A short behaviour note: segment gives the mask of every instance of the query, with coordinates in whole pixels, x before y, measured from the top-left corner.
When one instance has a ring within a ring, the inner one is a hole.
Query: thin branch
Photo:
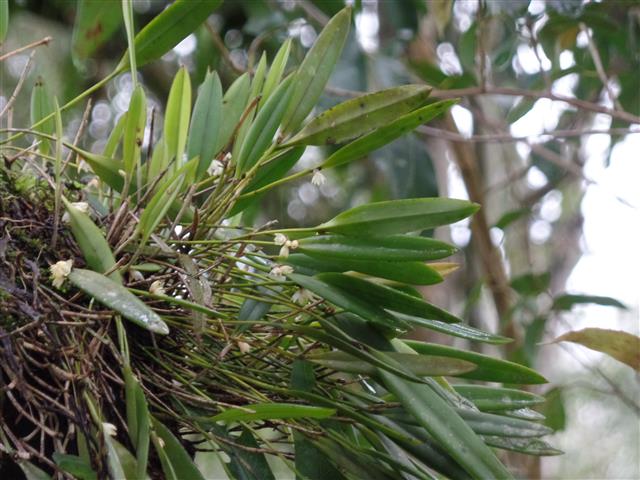
[[[81,137],[88,122],[89,113],[90,113],[92,105],[92,101],[90,97],[87,103],[86,107],[83,113],[80,124],[73,141],[73,145],[78,145],[80,141]],[[75,152],[72,150],[70,150],[68,155],[63,164],[61,171],[64,171],[67,166],[71,160]],[[80,162],[78,162],[77,171],[80,172]],[[76,156],[77,159],[77,153]]]
[[[224,44],[224,42],[218,33],[213,27],[210,23],[205,21],[204,24],[211,37],[211,38],[215,45],[218,49],[221,54],[223,59],[230,67],[234,72],[241,75],[241,74],[246,73],[244,69],[236,65],[231,56],[229,51]]]
[[[547,137],[551,138],[563,138],[580,137],[584,135],[596,135],[600,134],[613,135],[617,135],[640,134],[640,130],[625,128],[601,129],[588,129],[584,130],[574,129],[570,129],[558,130],[533,134],[529,135],[515,136],[507,132],[494,134],[489,134],[473,135],[469,137],[445,130],[429,126],[424,125],[418,127],[415,131],[426,136],[431,136],[457,142],[474,143],[511,143],[523,141],[529,141],[533,138]]]
[[[623,111],[624,110],[616,97],[612,89],[603,66],[599,52],[592,37],[589,32],[589,30],[585,24],[581,22],[579,25],[580,30],[584,33],[588,40],[588,47],[598,75],[612,102],[616,110]]]
[[[0,56],[0,61],[4,61],[4,60],[22,52],[42,45],[47,45],[54,39],[50,36],[46,36],[40,40],[36,41],[24,46]]]
[[[4,115],[9,108],[11,108],[17,97],[29,72],[35,53],[35,51],[32,51],[22,71],[17,84],[11,96],[6,104],[0,113],[0,118]]]

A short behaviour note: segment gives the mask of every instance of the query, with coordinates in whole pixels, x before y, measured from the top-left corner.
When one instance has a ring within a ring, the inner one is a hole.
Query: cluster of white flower
[[[275,265],[271,270],[269,275],[273,278],[279,281],[284,281],[286,276],[294,271],[293,267],[286,265]]]
[[[310,291],[306,289],[302,288],[295,292],[292,296],[292,300],[293,302],[303,306],[314,300],[314,294]]]
[[[320,169],[315,169],[311,180],[311,183],[316,186],[321,186],[325,184],[326,182],[326,177],[321,173]]]
[[[73,258],[65,261],[59,261],[49,267],[50,272],[53,286],[60,289],[66,278],[70,273],[73,265]]]
[[[157,295],[165,295],[164,283],[160,280],[154,280],[156,281],[152,282],[149,288],[149,292],[152,294]]]
[[[212,176],[215,177],[219,176],[223,173],[224,169],[224,168],[223,164],[219,161],[214,159],[208,169],[208,173]]]
[[[289,256],[290,250],[294,250],[299,247],[299,242],[296,240],[290,240],[284,235],[279,233],[275,235],[274,241],[277,245],[281,245],[281,250],[280,248],[279,256],[285,258]]]

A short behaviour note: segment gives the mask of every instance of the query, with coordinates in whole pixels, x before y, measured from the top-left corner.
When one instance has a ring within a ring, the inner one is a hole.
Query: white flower
[[[156,280],[150,285],[149,290],[150,294],[158,295],[165,295],[164,284],[161,280]]]
[[[215,177],[219,176],[223,173],[224,169],[224,168],[223,164],[219,161],[217,160],[213,160],[209,168],[208,167],[208,172],[211,176]]]
[[[321,173],[320,169],[315,169],[314,172],[311,182],[313,185],[318,186],[324,185],[326,182],[326,177]]]
[[[288,265],[277,265],[272,268],[270,274],[274,279],[279,280],[284,280],[286,275],[287,275],[294,272],[293,267],[292,267]]]
[[[70,259],[65,261],[59,261],[49,267],[50,272],[52,280],[53,286],[57,288],[60,288],[71,271],[73,265],[73,261],[74,260]]]
[[[114,438],[117,434],[117,428],[114,424],[110,423],[103,422],[102,424],[103,430],[106,434]]]
[[[306,289],[301,288],[294,293],[292,297],[292,301],[300,305],[305,305],[310,302],[313,298],[313,293]]]
[[[245,354],[251,351],[251,346],[247,343],[243,341],[237,341],[237,345],[241,353]]]
[[[291,240],[286,240],[279,253],[279,256],[284,258],[288,257],[290,250],[294,250],[299,246],[299,242],[297,240],[289,241]]]
[[[284,234],[278,233],[277,233],[274,238],[274,243],[277,245],[284,245],[288,240],[288,239]]]
[[[72,202],[71,205],[83,213],[88,214],[89,212],[89,204],[86,202]],[[71,220],[70,219],[68,212],[63,213],[62,221],[63,223],[67,223]]]

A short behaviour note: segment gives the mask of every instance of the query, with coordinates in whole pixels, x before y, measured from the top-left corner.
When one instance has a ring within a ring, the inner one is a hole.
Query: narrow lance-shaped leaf
[[[349,275],[328,272],[319,274],[315,278],[325,283],[359,298],[366,298],[369,302],[382,308],[429,319],[434,319],[452,323],[460,322],[461,320],[452,314],[423,300],[392,288]]]
[[[376,304],[368,301],[361,297],[328,284],[320,279],[297,274],[290,274],[289,278],[301,286],[311,291],[332,303],[367,320],[385,327],[392,327],[401,328],[407,325],[404,322],[397,320]]]
[[[72,38],[72,42],[71,50],[74,61],[77,63],[90,57],[113,35],[120,26],[122,22],[122,10],[119,8],[114,8],[113,2],[106,2],[102,0],[78,0]]]
[[[260,404],[252,404],[236,408],[232,408],[212,417],[212,421],[222,421],[229,423],[238,421],[249,422],[261,420],[278,419],[294,419],[307,418],[322,419],[335,415],[336,409],[295,404],[279,403],[262,403]]]
[[[341,53],[348,34],[351,20],[351,8],[345,8],[332,18],[324,28],[307,54],[295,75],[295,82],[286,113],[283,120],[283,135],[293,132],[303,121],[316,104],[330,76]]]
[[[230,458],[229,468],[234,478],[246,480],[276,480],[276,479],[266,459],[265,454],[261,451],[260,446],[250,429],[243,427],[241,437],[232,437],[228,438],[239,447],[230,447],[226,451]]]
[[[51,117],[54,111],[52,101],[42,78],[40,76],[36,81],[31,95],[30,112],[31,117],[30,120],[32,125],[36,124],[46,117]],[[38,132],[45,134],[52,135],[55,127],[53,117],[34,128]],[[38,138],[40,142],[39,151],[45,155],[49,153],[50,149],[49,140]]]
[[[173,174],[173,176],[163,183],[161,187],[157,190],[140,216],[140,220],[136,230],[136,234],[140,234],[141,238],[138,249],[143,248],[151,235],[155,230],[174,203],[186,179],[193,175],[199,159],[196,157],[187,163],[181,168]]]
[[[573,306],[585,304],[594,304],[604,306],[609,306],[627,310],[627,308],[623,303],[611,297],[590,295],[564,294],[554,298],[553,307],[554,310],[565,311],[571,310]]]
[[[169,330],[168,326],[158,315],[139,299],[121,285],[99,273],[83,269],[74,268],[67,278],[78,288],[94,298],[100,303],[120,314],[127,319],[146,329],[158,334],[167,334]]]
[[[131,98],[124,128],[123,143],[123,166],[128,179],[130,180],[140,161],[141,148],[145,129],[146,119],[146,97],[142,86],[138,85],[133,92]]]
[[[427,87],[422,85],[405,85],[363,95],[343,102],[325,111],[313,119],[297,134],[287,144],[324,145],[330,145],[343,142],[385,125],[399,117],[423,106],[427,99],[431,90]]]
[[[158,436],[163,442],[162,448],[168,460],[177,479],[202,480],[206,480],[180,442],[166,426],[154,418],[152,418],[152,424],[155,431]]]
[[[179,168],[183,163],[183,154],[185,149],[189,127],[189,121],[191,110],[191,84],[187,69],[183,66],[179,70],[174,79],[171,87],[167,103],[164,124],[164,137],[168,156],[175,159],[174,165]]]
[[[391,234],[419,231],[456,222],[471,215],[480,207],[476,204],[463,200],[443,198],[418,198],[377,202],[359,206],[338,215],[329,221],[316,227],[316,231],[358,236],[381,236]]]
[[[215,149],[215,154],[219,153],[230,141],[244,110],[247,105],[250,93],[251,84],[249,75],[246,73],[236,79],[227,90],[224,95],[222,103],[222,117],[225,121],[221,123],[218,138]]]
[[[281,83],[258,114],[250,128],[244,141],[237,160],[238,172],[244,173],[253,167],[264,153],[272,142],[275,134],[279,126],[288,102],[288,92],[293,77],[290,77]]]
[[[127,122],[127,112],[124,112],[117,121],[108,138],[103,151],[102,155],[105,157],[112,158],[115,154],[119,144],[122,139],[124,132],[125,126]]]
[[[292,41],[289,37],[282,45],[275,56],[263,85],[260,105],[264,105],[266,101],[275,90],[282,78],[289,57]]]
[[[385,386],[400,402],[406,411],[412,415],[416,420],[441,446],[452,457],[471,475],[478,478],[497,478],[506,479],[513,478],[493,453],[460,417],[452,407],[429,385],[414,384],[406,381],[384,370],[380,370],[379,374]],[[409,353],[412,349],[404,350],[404,348],[399,351]],[[399,364],[393,362],[396,367],[403,368]]]
[[[547,381],[544,377],[535,371],[525,366],[519,364],[477,353],[437,344],[406,340],[405,343],[413,350],[421,354],[444,356],[462,359],[473,363],[477,365],[477,369],[459,376],[463,378],[486,381],[519,384],[535,384],[546,383]]]
[[[281,260],[296,267],[296,271],[309,275],[314,275],[321,272],[342,272],[353,271],[380,278],[413,285],[431,285],[443,281],[443,277],[438,271],[423,263],[416,261],[409,262],[395,261],[359,260],[314,258],[303,254],[293,254]]]
[[[126,33],[128,47],[127,51],[129,59],[129,65],[132,81],[135,88],[137,85],[137,74],[136,51],[134,44],[133,6],[132,0],[121,0],[123,17]]]
[[[199,156],[199,161],[196,171],[196,179],[201,179],[206,173],[216,153],[219,133],[222,121],[222,88],[217,72],[208,72],[204,81],[199,88],[194,108],[189,131],[187,154],[189,159]]]
[[[481,437],[485,442],[488,445],[495,448],[522,453],[527,455],[542,456],[549,456],[562,455],[564,452],[552,446],[543,440],[536,438],[511,438],[495,436],[487,436],[483,435]]]
[[[52,457],[58,467],[63,471],[81,480],[97,480],[97,474],[92,468],[90,462],[80,456],[67,454],[63,454],[59,452],[54,452]]]
[[[604,353],[631,367],[636,371],[640,371],[640,337],[634,335],[627,332],[608,329],[594,328],[586,328],[586,329],[575,331],[571,331],[554,339],[552,343],[565,342],[570,342],[577,343],[590,349]]]
[[[434,356],[420,355],[414,355],[392,352],[385,353],[398,362],[404,365],[416,376],[453,376],[473,370],[476,368],[475,364],[462,360]],[[377,371],[376,367],[362,360],[360,360],[344,352],[335,351],[306,356],[310,361],[331,369],[344,372],[374,376]]]
[[[102,232],[95,224],[88,215],[76,208],[63,197],[62,199],[69,216],[70,225],[72,232],[88,266],[95,271],[99,273],[104,273],[112,269],[116,263],[113,253]],[[123,283],[118,269],[109,274],[109,278],[118,283]]]
[[[525,391],[513,389],[483,386],[484,385],[455,385],[453,386],[457,393],[472,401],[477,408],[482,411],[500,411],[534,406],[545,402],[545,398],[535,394]]]
[[[216,8],[221,4],[222,0],[177,0],[165,9],[143,28],[135,37],[136,60],[139,67],[159,58],[167,52],[195,30],[199,25],[203,23],[212,12]],[[125,53],[116,70],[122,70],[128,66],[129,54]]]
[[[445,258],[457,252],[457,248],[444,242],[426,237],[403,235],[396,235],[381,237],[352,237],[340,235],[320,235],[306,238],[300,240],[298,250],[304,253],[321,258],[348,260],[381,260],[386,261],[435,260]]]
[[[364,157],[369,153],[390,143],[400,137],[412,131],[418,126],[427,122],[448,110],[451,106],[455,104],[456,100],[445,100],[427,105],[398,118],[388,123],[342,147],[333,153],[325,160],[321,166],[323,169],[336,167]]]
[[[503,344],[513,342],[510,338],[486,332],[467,325],[462,323],[456,323],[452,324],[436,320],[430,320],[418,317],[403,314],[395,312],[394,315],[409,324],[418,327],[426,328],[437,332],[456,337],[474,341],[492,344]]]

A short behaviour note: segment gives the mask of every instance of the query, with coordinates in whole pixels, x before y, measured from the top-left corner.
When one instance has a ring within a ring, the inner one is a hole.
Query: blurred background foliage
[[[475,218],[435,232],[436,236],[458,244],[460,268],[447,282],[425,291],[427,298],[463,316],[471,324],[516,338],[503,354],[508,358],[540,369],[553,383],[538,390],[550,399],[544,410],[550,426],[559,431],[552,443],[567,452],[564,456],[539,459],[508,458],[522,476],[553,478],[640,478],[638,374],[616,361],[573,345],[548,345],[559,334],[587,326],[620,329],[638,334],[637,255],[639,194],[637,189],[640,112],[640,3],[636,1],[528,0],[494,1],[458,0],[355,0],[355,26],[321,103],[322,109],[362,92],[405,83],[426,83],[434,88],[433,98],[461,98],[449,115],[359,161],[327,174],[329,181],[318,187],[307,178],[269,194],[249,214],[257,225],[277,218],[283,226],[316,224],[344,209],[372,200],[443,195],[470,199],[484,206]],[[208,68],[218,72],[225,88],[242,72],[253,69],[264,51],[270,60],[286,37],[296,37],[291,54],[297,64],[327,20],[344,6],[344,0],[227,0],[206,23],[164,57],[140,70],[154,124],[160,126],[170,83],[180,65],[188,66],[194,84],[201,83]],[[72,98],[109,73],[127,46],[118,1],[98,0],[79,12],[75,0],[11,0],[11,27],[3,52],[50,35],[53,40],[38,48],[26,82],[29,90],[39,77],[62,101]],[[83,147],[100,152],[120,115],[127,109],[133,85],[127,72],[94,97]],[[0,64],[0,107],[5,105],[30,57],[29,50]],[[133,2],[138,30],[168,4],[163,0],[140,0]],[[310,168],[331,152],[311,147],[295,169]],[[28,124],[28,109],[16,109],[10,122],[18,126]],[[82,106],[64,134],[72,140],[81,123]],[[618,297],[621,304],[602,294]]]

